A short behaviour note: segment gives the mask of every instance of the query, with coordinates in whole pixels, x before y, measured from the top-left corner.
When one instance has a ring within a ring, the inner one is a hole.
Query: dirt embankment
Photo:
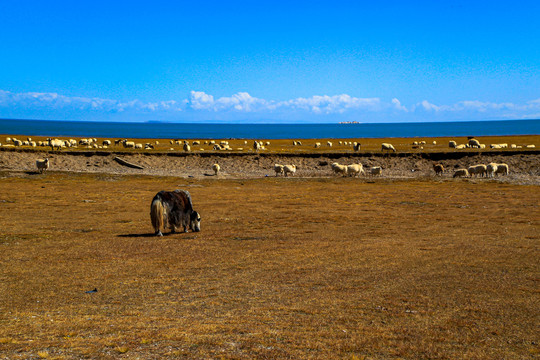
[[[433,163],[442,163],[445,168],[445,177],[451,177],[455,169],[477,164],[486,164],[492,162],[509,164],[510,176],[504,178],[505,182],[535,184],[540,184],[540,152],[493,152],[403,153],[391,154],[369,153],[332,153],[296,154],[292,153],[278,154],[267,153],[255,154],[221,153],[196,153],[192,154],[176,153],[139,153],[135,154],[110,152],[80,152],[12,151],[0,151],[0,170],[15,172],[27,172],[36,170],[35,159],[48,157],[50,161],[50,171],[80,172],[119,174],[138,174],[164,176],[193,177],[198,178],[213,175],[211,168],[214,163],[218,163],[222,169],[220,176],[231,178],[254,178],[275,175],[273,171],[274,164],[294,164],[298,167],[295,176],[308,177],[322,177],[333,176],[329,165],[334,162],[345,164],[360,163],[365,167],[382,166],[384,177],[399,178],[414,178],[434,175],[432,168]],[[139,169],[126,166],[115,161],[116,157],[144,168]]]

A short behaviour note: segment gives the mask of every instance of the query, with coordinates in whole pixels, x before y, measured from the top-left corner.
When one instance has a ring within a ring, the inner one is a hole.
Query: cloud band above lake
[[[137,119],[158,120],[241,120],[251,119],[259,121],[270,120],[286,120],[290,121],[353,120],[359,116],[360,120],[387,121],[470,120],[487,119],[520,119],[540,117],[540,98],[520,104],[505,102],[498,103],[473,100],[465,100],[450,104],[436,104],[424,99],[412,104],[403,104],[397,97],[387,100],[376,97],[355,97],[347,94],[333,95],[316,95],[306,98],[302,97],[281,101],[257,98],[246,92],[239,92],[230,96],[216,97],[203,91],[193,91],[184,99],[147,102],[135,99],[123,100],[64,95],[55,93],[30,92],[16,93],[0,89],[0,118],[20,117],[26,113],[33,117],[62,119],[75,117],[82,119],[125,120],[129,117]]]

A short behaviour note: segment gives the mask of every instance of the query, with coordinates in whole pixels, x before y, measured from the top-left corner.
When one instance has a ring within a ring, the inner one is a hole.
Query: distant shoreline
[[[222,123],[218,124],[202,123],[157,123],[152,122],[140,123],[33,120],[10,120],[2,119],[0,123],[0,133],[10,135],[19,135],[57,137],[63,136],[84,137],[129,138],[140,139],[144,138],[165,139],[169,138],[200,139],[318,139],[326,138],[343,139],[421,137],[531,135],[540,135],[540,120],[510,120],[414,123],[344,123],[322,124],[234,124]]]

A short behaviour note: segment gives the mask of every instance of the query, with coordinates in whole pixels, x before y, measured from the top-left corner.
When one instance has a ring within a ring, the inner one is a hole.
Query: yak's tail
[[[153,201],[152,201],[150,214],[151,218],[151,222],[154,229],[156,235],[162,235],[161,230],[164,225],[164,220],[165,210],[161,200],[159,197],[155,197]]]

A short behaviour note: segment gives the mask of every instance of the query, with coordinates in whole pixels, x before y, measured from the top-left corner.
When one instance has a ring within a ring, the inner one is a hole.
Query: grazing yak
[[[156,236],[163,236],[161,229],[165,230],[167,226],[171,229],[171,233],[174,233],[181,225],[186,233],[190,229],[195,232],[200,231],[200,226],[201,218],[198,212],[193,209],[191,197],[188,191],[178,189],[174,191],[159,191],[152,200],[150,212],[151,222]]]

